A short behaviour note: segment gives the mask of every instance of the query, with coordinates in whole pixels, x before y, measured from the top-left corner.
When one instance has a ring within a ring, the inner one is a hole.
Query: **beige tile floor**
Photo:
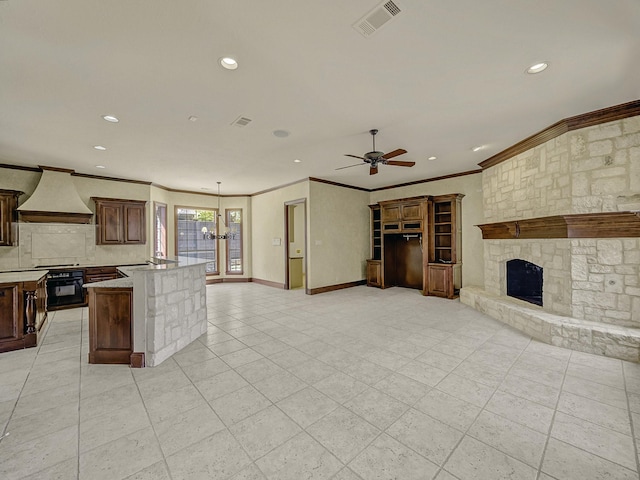
[[[0,354],[0,479],[17,479],[166,479],[299,480],[304,479],[375,480],[638,479],[638,443],[640,439],[640,365],[546,346],[457,302],[422,296],[414,290],[355,288],[313,296],[251,284],[221,284],[208,287],[209,333],[155,369],[87,364],[87,310],[77,309],[54,313],[38,348]]]

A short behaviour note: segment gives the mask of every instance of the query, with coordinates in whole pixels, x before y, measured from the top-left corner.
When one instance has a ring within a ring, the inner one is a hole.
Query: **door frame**
[[[284,236],[285,250],[284,248],[285,275],[284,290],[290,290],[289,265],[290,246],[289,237],[289,206],[294,205],[302,205],[304,214],[304,258],[303,258],[305,277],[305,292],[309,294],[308,281],[309,277],[308,264],[308,253],[307,230],[307,209],[306,211],[307,201],[306,197],[294,200],[284,202]]]

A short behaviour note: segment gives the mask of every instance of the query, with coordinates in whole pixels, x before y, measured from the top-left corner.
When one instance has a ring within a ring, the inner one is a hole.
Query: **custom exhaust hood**
[[[71,175],[75,170],[46,167],[40,166],[43,172],[37,187],[29,199],[17,209],[23,222],[42,223],[65,223],[86,224],[91,222],[93,213],[81,199],[76,189]]]

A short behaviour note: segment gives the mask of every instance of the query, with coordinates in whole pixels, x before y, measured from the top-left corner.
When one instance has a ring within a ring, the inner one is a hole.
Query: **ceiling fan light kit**
[[[397,149],[388,153],[377,151],[375,145],[375,136],[378,132],[377,128],[369,131],[370,135],[371,133],[373,146],[372,151],[365,153],[363,157],[349,154],[344,154],[346,156],[363,160],[366,163],[361,163],[338,168],[335,170],[339,170],[356,166],[370,164],[370,169],[369,174],[374,175],[378,173],[378,167],[380,164],[394,166],[412,167],[416,163],[412,161],[391,161],[390,159],[403,154],[407,153],[407,151],[403,149]]]

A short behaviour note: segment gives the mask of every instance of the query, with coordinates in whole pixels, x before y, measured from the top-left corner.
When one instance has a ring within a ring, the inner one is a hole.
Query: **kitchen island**
[[[0,273],[0,352],[22,349],[36,346],[38,342],[38,336],[47,319],[46,302],[46,280],[47,270]]]
[[[163,259],[163,263],[142,266],[118,267],[119,271],[126,277],[83,285],[89,291],[89,338],[90,342],[89,363],[130,363],[132,367],[156,366],[195,340],[207,331],[205,260],[181,257],[169,260]]]

